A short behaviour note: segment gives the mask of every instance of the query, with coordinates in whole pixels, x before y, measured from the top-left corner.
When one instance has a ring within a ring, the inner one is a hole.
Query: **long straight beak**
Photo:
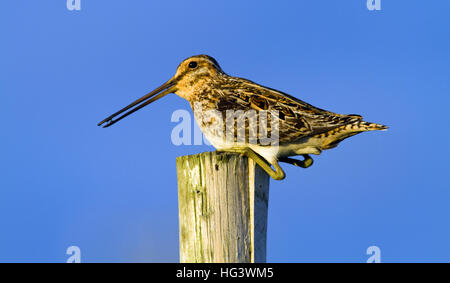
[[[135,101],[129,105],[108,117],[99,123],[98,122],[98,126],[103,125],[103,128],[109,127],[122,119],[138,110],[155,101],[170,93],[174,92],[176,83],[175,80],[172,79],[170,80],[151,92]],[[113,118],[128,110],[129,111],[115,119]],[[107,123],[104,125],[102,124]]]

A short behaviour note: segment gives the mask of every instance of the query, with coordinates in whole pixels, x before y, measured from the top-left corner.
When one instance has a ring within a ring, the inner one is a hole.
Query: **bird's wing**
[[[280,122],[279,127],[279,143],[292,142],[307,136],[311,136],[332,130],[343,125],[354,123],[363,119],[358,115],[344,115],[338,114],[318,108],[285,93],[266,87],[260,85],[248,80],[240,78],[229,77],[226,83],[221,83],[220,87],[216,88],[220,93],[216,106],[219,111],[223,111],[231,109],[236,110],[244,110],[253,109],[258,110],[277,111]]]

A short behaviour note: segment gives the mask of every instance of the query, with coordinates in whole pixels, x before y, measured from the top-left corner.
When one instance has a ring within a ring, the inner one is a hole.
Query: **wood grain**
[[[228,262],[248,263],[253,262],[266,262],[267,213],[268,209],[269,177],[260,167],[246,157],[235,153],[205,152],[197,155],[183,156],[177,158],[180,238],[180,261],[201,263]]]

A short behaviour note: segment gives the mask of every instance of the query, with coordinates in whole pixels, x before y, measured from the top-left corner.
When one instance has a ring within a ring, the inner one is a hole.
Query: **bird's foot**
[[[276,160],[272,165],[274,166],[274,170],[271,166],[266,160],[250,148],[240,148],[236,149],[232,149],[225,151],[227,152],[231,152],[238,153],[242,156],[247,156],[247,158],[251,159],[257,164],[270,176],[274,179],[277,180],[282,180],[285,178],[285,174],[283,170],[280,166]],[[224,152],[222,151],[217,151],[220,152]]]
[[[288,163],[302,168],[306,168],[310,167],[313,163],[313,160],[308,154],[304,154],[302,155],[304,159],[303,160],[299,160],[292,158],[287,157],[283,157],[278,160],[281,162]]]

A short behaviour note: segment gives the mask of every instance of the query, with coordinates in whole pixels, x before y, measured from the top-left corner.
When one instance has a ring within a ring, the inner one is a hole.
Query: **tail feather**
[[[383,125],[374,123],[366,122],[361,120],[353,123],[341,126],[328,132],[324,134],[319,135],[315,136],[321,140],[321,149],[328,149],[336,147],[340,142],[347,138],[365,131],[382,130],[387,130],[388,126]]]

